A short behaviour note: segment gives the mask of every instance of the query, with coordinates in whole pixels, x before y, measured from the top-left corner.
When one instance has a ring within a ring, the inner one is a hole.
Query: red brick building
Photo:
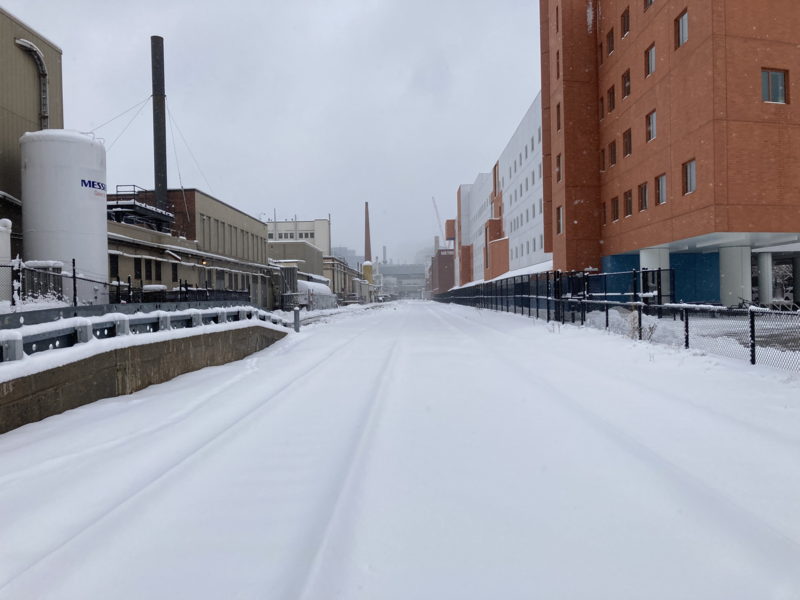
[[[455,251],[452,249],[438,249],[431,260],[430,275],[430,291],[432,296],[446,292],[455,286]]]
[[[761,296],[771,292],[773,254],[800,267],[800,246],[790,246],[800,241],[800,117],[794,81],[800,74],[800,1],[791,0],[540,0],[545,222],[545,251],[552,251],[556,270],[600,268],[604,271],[673,267],[676,272],[676,298],[688,301],[720,301],[728,306],[750,298],[752,253],[758,253]]]

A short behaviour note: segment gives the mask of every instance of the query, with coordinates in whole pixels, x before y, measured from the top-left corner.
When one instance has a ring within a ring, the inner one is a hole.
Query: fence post
[[[73,288],[73,306],[78,306],[77,289],[77,280],[76,265],[76,261],[73,257],[72,262]]]
[[[604,302],[605,321],[605,325],[606,331],[609,327],[609,311],[608,302],[606,299]]]
[[[684,331],[685,339],[685,349],[689,349],[689,310],[684,308],[684,325],[685,333]]]
[[[662,296],[662,280],[661,275],[662,271],[660,268],[657,272],[657,287],[658,309],[658,318],[661,319],[662,317],[662,303],[663,305]]]
[[[121,304],[121,282],[119,277],[118,274],[116,278],[117,282],[117,304]]]
[[[642,338],[642,308],[641,304],[637,304],[638,322],[638,338],[641,342]]]
[[[550,274],[549,271],[546,275],[545,297],[546,301],[547,321],[549,323],[551,318],[550,303]]]
[[[132,285],[131,278],[129,275],[127,279],[128,287],[127,293],[128,299],[127,297],[127,302],[130,303],[132,302]]]
[[[749,311],[750,349],[750,361],[752,365],[756,365],[756,349],[755,326],[755,312],[752,310]]]

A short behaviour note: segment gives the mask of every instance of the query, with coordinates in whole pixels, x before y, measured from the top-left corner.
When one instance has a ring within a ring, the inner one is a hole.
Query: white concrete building
[[[503,221],[504,233],[509,239],[509,270],[513,271],[552,260],[552,254],[544,253],[543,195],[542,162],[541,95],[539,94],[531,105],[500,157],[499,162],[500,184],[503,194]]]
[[[282,241],[283,240],[303,240],[308,242],[321,250],[324,256],[331,256],[331,244],[330,221],[327,219],[317,219],[312,221],[299,221],[295,220],[277,221],[267,221],[268,231],[268,240]]]
[[[508,238],[509,256],[509,270],[512,271],[551,261],[553,255],[544,252],[541,103],[541,94],[537,96],[499,157],[496,171],[498,175],[497,187],[502,191],[503,206],[501,211],[496,211],[491,197],[495,186],[492,173],[480,173],[473,184],[466,184],[459,187],[461,224],[457,223],[456,248],[472,246],[472,282],[484,280],[487,256],[486,246],[487,234],[487,221],[495,214],[502,214],[503,235]],[[461,253],[457,252],[455,265],[456,285],[463,285],[461,278]]]
[[[457,238],[456,243],[465,246],[472,244],[472,262],[472,281],[481,281],[484,276],[485,240],[484,230],[486,222],[492,214],[491,200],[492,186],[492,178],[490,173],[480,173],[473,184],[460,185],[460,194],[462,205],[461,241]],[[456,252],[455,267],[456,285],[461,285],[459,278],[459,256]]]

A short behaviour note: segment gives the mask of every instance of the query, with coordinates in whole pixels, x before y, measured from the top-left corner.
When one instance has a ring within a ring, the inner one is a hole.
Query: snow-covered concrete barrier
[[[202,325],[202,320],[194,327],[175,329],[166,328],[146,335],[126,335],[105,339],[93,339],[89,323],[84,327],[89,330],[88,341],[63,350],[45,352],[0,365],[0,433],[106,398],[134,393],[151,385],[168,381],[180,375],[207,367],[220,365],[242,359],[271,345],[289,334],[286,328],[256,319],[245,318],[236,321]]]

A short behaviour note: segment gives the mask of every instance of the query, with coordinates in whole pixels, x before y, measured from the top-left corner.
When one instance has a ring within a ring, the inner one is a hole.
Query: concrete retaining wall
[[[22,378],[0,383],[0,433],[106,398],[134,393],[151,385],[168,381],[180,375],[210,366],[220,365],[241,359],[265,348],[288,334],[284,332],[260,326],[208,333],[149,344],[119,349],[96,355],[80,361]]]

